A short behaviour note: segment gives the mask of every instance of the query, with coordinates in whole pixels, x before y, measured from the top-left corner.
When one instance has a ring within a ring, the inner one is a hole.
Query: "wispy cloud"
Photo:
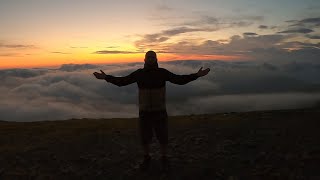
[[[309,33],[314,32],[312,29],[304,28],[298,28],[296,29],[291,29],[283,31],[277,32],[280,33],[300,33],[305,34]]]
[[[166,4],[161,4],[156,6],[156,10],[161,11],[168,12],[169,11],[173,11],[174,9],[174,8],[169,6]]]
[[[63,52],[58,51],[54,51],[50,53],[57,54],[71,54],[73,53]]]
[[[317,18],[308,18],[300,20],[297,20],[289,21],[294,24],[289,25],[292,26],[309,27],[319,27],[320,25],[320,17],[315,17]]]
[[[310,39],[316,40],[319,39],[316,28],[314,29],[307,27],[293,27],[292,24],[317,24],[319,19],[320,18],[308,18],[300,20],[291,20],[286,23],[275,26],[273,25],[264,25],[259,22],[264,20],[264,16],[248,17],[237,22],[231,19],[222,21],[222,19],[211,16],[201,16],[201,18],[193,21],[187,21],[181,26],[170,28],[157,33],[142,35],[140,39],[135,42],[135,46],[142,51],[151,47],[154,50],[165,53],[182,54],[191,54],[205,56],[223,55],[237,57],[241,59],[247,58],[252,59],[264,59],[271,58],[275,60],[292,58],[293,59],[301,59],[302,56],[309,61],[314,61],[316,56],[314,55],[320,53],[318,45],[315,41],[309,42]],[[239,32],[242,36],[238,35],[234,35],[223,41],[202,38],[200,39],[188,39],[188,34],[196,32],[210,32],[221,31],[234,26],[241,27],[245,27],[252,24],[257,23],[262,25],[255,25],[260,29],[267,29],[270,34],[265,34],[262,30],[259,34],[255,32]],[[298,40],[293,41],[293,39],[300,39]],[[174,41],[169,40],[174,39]]]
[[[202,15],[194,20],[190,20],[179,25],[184,26],[203,27],[210,27],[216,29],[216,30],[221,29],[231,28],[242,27],[248,26],[254,24],[255,22],[259,22],[263,20],[264,18],[264,16],[240,16],[228,18],[220,18],[213,16],[206,15]]]
[[[209,40],[201,41],[203,42],[182,41],[175,43],[166,44],[161,47],[163,51],[182,53],[196,54],[203,55],[225,55],[229,56],[236,55],[250,55],[251,50],[258,48],[277,48],[278,44],[287,38],[286,36],[278,34],[272,35],[259,35],[255,33],[249,33],[242,36],[235,35],[230,38],[229,42],[225,42]]]
[[[20,54],[16,53],[0,53],[0,56],[7,57],[13,57],[20,56]]]
[[[108,46],[105,48],[110,48],[111,49],[115,48],[119,48],[119,46]]]
[[[270,28],[266,25],[261,25],[257,28],[262,29],[267,29]]]
[[[320,22],[320,17],[316,17],[318,18],[309,18],[298,21],[301,23],[306,23],[319,24]]]
[[[246,32],[242,34],[245,36],[255,36],[259,34],[251,32],[250,32]]]
[[[26,49],[37,48],[33,45],[29,45],[19,44],[6,44],[0,43],[0,48],[16,49]]]
[[[177,35],[193,32],[209,32],[216,31],[216,29],[214,28],[195,28],[183,27],[179,27],[177,28],[173,28],[165,30],[162,31],[158,33],[150,34],[143,35],[141,39],[136,41],[135,43],[136,47],[141,48],[153,46],[166,41],[170,39],[175,36],[179,36]]]
[[[307,38],[314,39],[320,39],[320,35],[306,35]]]
[[[84,49],[89,47],[83,46],[70,46],[70,48],[75,49]]]
[[[236,17],[228,18],[219,18],[214,16],[206,15],[202,15],[190,19],[186,19],[183,23],[178,22],[169,26],[173,27],[162,31],[154,33],[149,34],[141,35],[139,40],[135,41],[135,45],[137,48],[142,50],[150,48],[165,52],[175,52],[167,49],[165,50],[161,47],[167,46],[171,39],[178,36],[188,37],[188,33],[203,32],[213,32],[223,30],[230,28],[234,28],[245,27],[249,26],[257,22],[264,20],[264,16],[256,15],[257,16],[249,15],[244,15]],[[244,34],[249,36],[249,35],[253,36],[255,34]]]
[[[95,51],[94,54],[131,54],[140,53],[142,52],[136,51],[125,51],[111,50],[101,50],[99,51]]]

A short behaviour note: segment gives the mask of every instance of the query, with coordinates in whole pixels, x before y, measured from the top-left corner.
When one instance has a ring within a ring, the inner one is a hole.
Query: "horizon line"
[[[120,64],[125,64],[140,63],[144,63],[143,60],[141,61],[136,61],[118,62],[114,62],[96,63],[85,63],[87,62],[81,63],[65,63],[53,65],[46,65],[30,66],[12,67],[0,67],[0,70],[20,69],[47,69],[53,69],[58,68],[64,65],[101,65]],[[167,62],[184,61],[213,61],[236,62],[244,62],[251,61],[248,59],[244,60],[244,59],[235,60],[231,60],[213,59],[175,59],[171,60],[158,60],[159,63],[163,62]]]

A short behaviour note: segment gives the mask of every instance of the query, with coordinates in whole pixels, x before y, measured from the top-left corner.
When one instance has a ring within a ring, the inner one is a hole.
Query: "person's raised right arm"
[[[138,70],[133,72],[130,74],[126,76],[122,77],[117,77],[110,75],[105,74],[101,69],[101,73],[95,72],[93,73],[96,78],[98,79],[102,79],[106,80],[106,81],[118,86],[125,86],[133,83],[137,81],[137,76]]]

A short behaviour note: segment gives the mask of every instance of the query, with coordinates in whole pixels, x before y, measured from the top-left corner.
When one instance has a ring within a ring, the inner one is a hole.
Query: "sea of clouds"
[[[214,113],[279,109],[306,108],[320,104],[320,64],[310,62],[304,63],[300,62],[272,63],[253,61],[240,62],[212,61],[172,61],[170,62],[160,62],[160,66],[178,74],[188,74],[195,73],[200,67],[211,68],[211,72],[206,76],[182,86],[167,82],[167,108],[169,115]],[[17,121],[63,120],[73,118],[111,118],[138,117],[138,89],[136,83],[123,87],[118,87],[103,80],[95,79],[92,73],[101,69],[108,74],[119,76],[124,76],[137,69],[143,67],[143,63],[130,63],[124,64],[95,65],[91,64],[67,64],[55,69],[38,68],[30,69],[8,69],[0,70],[0,120]]]

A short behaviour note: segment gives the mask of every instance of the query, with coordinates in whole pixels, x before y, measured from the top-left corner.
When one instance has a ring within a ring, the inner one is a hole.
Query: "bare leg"
[[[143,161],[140,165],[140,170],[145,171],[147,171],[149,169],[150,163],[151,158],[149,154],[150,149],[149,145],[150,146],[149,144],[145,144],[143,145],[144,157]]]
[[[162,144],[160,145],[162,157],[166,157],[167,155],[167,144]]]
[[[161,157],[162,165],[162,171],[164,172],[168,172],[170,171],[170,167],[169,160],[167,156],[167,149],[168,145],[166,144],[161,144],[161,149],[162,159]]]
[[[144,156],[149,156],[150,150],[150,145],[148,144],[144,144],[143,146]]]

